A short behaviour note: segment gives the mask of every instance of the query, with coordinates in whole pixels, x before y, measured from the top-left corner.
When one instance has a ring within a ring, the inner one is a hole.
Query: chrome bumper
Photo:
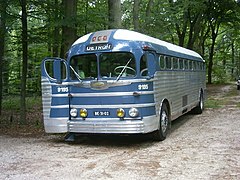
[[[152,117],[148,117],[141,120],[99,120],[101,121],[94,120],[74,120],[68,121],[68,132],[79,133],[104,133],[123,134],[146,133],[151,132],[157,129],[158,125],[157,117],[155,116],[150,116]]]

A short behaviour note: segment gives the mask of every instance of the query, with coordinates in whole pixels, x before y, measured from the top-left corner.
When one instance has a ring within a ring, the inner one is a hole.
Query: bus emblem
[[[103,89],[107,88],[106,85],[107,87],[107,83],[106,82],[98,81],[94,81],[96,82],[91,82],[91,87],[97,89]]]

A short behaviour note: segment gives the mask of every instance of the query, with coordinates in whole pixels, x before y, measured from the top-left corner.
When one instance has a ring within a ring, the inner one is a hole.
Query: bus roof
[[[147,35],[142,34],[134,31],[123,29],[115,29],[113,30],[105,30],[87,34],[81,37],[73,43],[72,47],[73,46],[78,44],[87,42],[92,34],[104,34],[104,33],[108,34],[112,34],[112,38],[115,40],[121,40],[130,41],[150,43],[153,46],[157,53],[163,53],[163,48],[165,53],[163,54],[168,54],[169,52],[169,55],[180,54],[184,56],[185,55],[188,57],[194,57],[199,60],[203,60],[201,56],[197,53],[191,50],[172,44]]]

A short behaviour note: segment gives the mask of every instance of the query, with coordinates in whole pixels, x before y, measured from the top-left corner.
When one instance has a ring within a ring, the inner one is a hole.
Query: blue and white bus
[[[168,133],[171,123],[171,121],[192,110],[199,114],[203,112],[206,88],[205,77],[205,62],[199,54],[191,50],[186,49],[134,31],[119,29],[113,30],[106,30],[90,33],[82,37],[75,41],[69,50],[66,60],[58,58],[45,58],[42,62],[41,68],[42,72],[42,95],[44,122],[45,131],[48,133],[67,133],[66,140],[74,140],[75,135],[80,133],[113,134],[141,134],[152,133],[154,139],[161,141],[165,139]]]

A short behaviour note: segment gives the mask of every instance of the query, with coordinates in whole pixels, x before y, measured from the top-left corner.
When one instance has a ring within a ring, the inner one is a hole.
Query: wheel
[[[199,102],[197,106],[192,110],[194,114],[201,114],[202,113],[204,108],[203,94],[202,91],[199,98]]]
[[[164,103],[161,108],[160,114],[159,125],[158,129],[154,132],[153,133],[153,139],[157,141],[161,141],[165,140],[169,130],[170,124],[169,111],[165,103]]]

